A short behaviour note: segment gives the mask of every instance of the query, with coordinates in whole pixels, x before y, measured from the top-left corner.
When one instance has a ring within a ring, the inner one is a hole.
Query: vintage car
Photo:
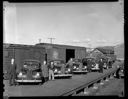
[[[122,68],[120,68],[119,75],[120,78],[124,78],[124,69]]]
[[[73,62],[72,71],[73,74],[85,74],[89,71],[87,71],[87,66],[84,64],[83,64],[81,59],[77,59],[73,58]]]
[[[124,63],[122,62],[121,61],[120,66],[119,77],[122,78],[124,78]]]
[[[21,83],[22,81],[22,83],[29,82],[33,83],[37,82],[38,83],[42,83],[42,78],[41,67],[41,63],[37,60],[32,60],[28,59],[30,60],[24,60],[23,65],[20,71],[17,73],[16,80],[17,83]]]
[[[99,70],[98,59],[97,61],[95,57],[86,57],[85,59],[87,62],[87,64],[87,68],[91,68],[91,71],[99,71],[100,69]],[[90,66],[92,67],[88,67],[88,66]],[[88,65],[89,64],[91,65]]]
[[[100,71],[99,65],[100,64],[96,63],[92,65],[91,71]]]
[[[54,77],[57,78],[68,78],[72,77],[71,70],[70,68],[66,67],[66,66],[63,60],[52,60],[49,62],[53,62],[54,66]]]

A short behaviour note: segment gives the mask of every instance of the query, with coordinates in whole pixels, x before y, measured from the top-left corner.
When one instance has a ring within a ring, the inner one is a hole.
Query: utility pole
[[[37,39],[39,40],[39,43],[41,43],[41,39]]]
[[[47,38],[50,39],[50,43],[52,44],[52,40],[56,38]]]

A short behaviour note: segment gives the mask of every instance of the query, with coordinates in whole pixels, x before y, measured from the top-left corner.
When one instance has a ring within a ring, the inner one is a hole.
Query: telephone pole
[[[50,39],[50,43],[52,44],[52,40],[56,39],[54,38],[47,38]]]
[[[39,43],[41,43],[41,39],[37,39],[39,40]]]

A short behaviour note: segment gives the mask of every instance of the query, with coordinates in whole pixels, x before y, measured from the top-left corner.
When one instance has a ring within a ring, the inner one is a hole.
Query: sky
[[[50,39],[47,38],[55,38],[53,41],[54,44],[61,44],[79,46],[87,47],[108,46],[112,46],[116,44],[119,44],[124,42],[124,32],[123,5],[120,4],[120,2],[88,2],[74,3],[76,2],[70,3],[12,3],[4,2],[4,9],[5,9],[3,14],[4,16],[3,27],[4,25],[3,42],[6,43],[22,44],[33,45],[40,42],[39,41],[40,38],[42,43],[50,43]]]

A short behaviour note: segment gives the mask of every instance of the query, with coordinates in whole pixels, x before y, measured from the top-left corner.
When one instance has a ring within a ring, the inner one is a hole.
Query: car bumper
[[[98,68],[93,68],[90,70],[101,70]]]
[[[71,77],[73,75],[71,74],[56,74],[58,75],[54,75],[54,77]]]
[[[16,82],[42,82],[42,80],[16,80]]]
[[[83,74],[89,72],[87,71],[73,71],[73,74]]]

